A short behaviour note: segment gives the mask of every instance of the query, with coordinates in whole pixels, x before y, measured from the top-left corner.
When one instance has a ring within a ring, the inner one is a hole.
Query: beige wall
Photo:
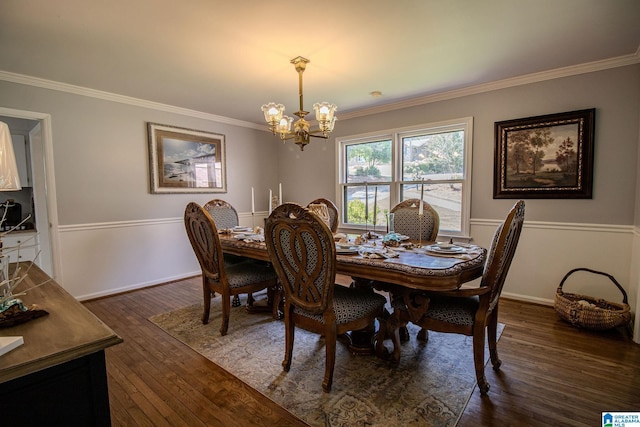
[[[330,141],[315,140],[302,152],[294,144],[284,144],[258,126],[245,126],[191,114],[27,85],[0,81],[0,99],[3,107],[50,114],[60,236],[61,282],[76,297],[84,299],[142,287],[199,273],[198,266],[184,234],[182,212],[187,201],[205,202],[215,195],[149,195],[146,121],[223,133],[227,140],[228,193],[219,196],[236,206],[245,225],[255,221],[250,214],[250,187],[255,186],[257,210],[266,213],[268,189],[283,183],[284,200],[305,203],[320,196],[336,199],[336,137],[474,116],[471,234],[476,243],[488,245],[494,228],[514,202],[492,199],[494,147],[493,125],[496,121],[596,107],[595,159],[593,200],[528,200],[524,232],[505,291],[508,296],[550,304],[560,279],[571,267],[587,266],[611,273],[626,287],[633,309],[639,297],[637,273],[633,267],[637,261],[640,185],[639,170],[640,64],[501,89],[352,119],[341,117]],[[583,283],[572,291],[598,292],[603,284]],[[620,297],[609,288],[601,295],[612,300]]]
[[[179,114],[86,96],[0,81],[0,99],[3,107],[51,114],[54,160],[55,164],[59,225],[70,225],[116,221],[156,219],[181,216],[187,201],[203,203],[214,197],[225,198],[241,211],[249,211],[251,207],[251,186],[256,187],[256,208],[267,209],[268,188],[278,185],[278,169],[270,166],[277,163],[276,143],[263,131],[187,115]],[[146,123],[151,122],[224,134],[226,138],[228,192],[224,194],[156,195],[149,193],[148,151]]]
[[[335,197],[335,138],[472,116],[474,121],[471,218],[498,219],[512,204],[511,200],[493,200],[494,123],[499,121],[592,108],[596,108],[594,186],[592,200],[527,200],[527,220],[561,222],[630,225],[634,223],[635,214],[640,103],[640,64],[493,91],[369,116],[338,121],[331,141],[313,141],[302,153],[290,144],[280,148],[281,178],[291,190],[290,196],[292,200],[305,202],[309,194]]]
[[[633,312],[640,304],[640,281],[638,272],[640,240],[638,229],[640,225],[640,152],[640,65],[633,65],[470,95],[389,112],[338,121],[331,142],[313,141],[303,153],[290,145],[280,147],[281,178],[289,190],[287,199],[305,203],[313,196],[340,197],[336,192],[336,151],[335,138],[472,116],[474,120],[471,220],[471,236],[475,243],[488,247],[493,231],[515,200],[493,200],[494,123],[498,121],[591,108],[596,108],[593,199],[526,200],[526,218],[522,238],[504,290],[505,296],[552,305],[556,289],[563,276],[573,268],[586,267],[612,274],[625,288]],[[567,291],[622,302],[622,295],[608,279],[586,273],[577,273],[566,282]],[[635,339],[640,342],[640,328],[636,328]]]

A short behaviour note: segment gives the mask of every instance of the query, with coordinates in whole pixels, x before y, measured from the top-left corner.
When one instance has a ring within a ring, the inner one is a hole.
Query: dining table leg
[[[345,343],[352,354],[361,355],[375,355],[376,353],[375,337],[376,333],[375,322],[365,328],[358,330],[349,332],[340,339],[345,342]],[[365,290],[369,292],[374,292],[371,280],[353,277],[350,287]]]
[[[378,355],[395,363],[399,362],[401,354],[401,342],[407,341],[402,339],[402,331],[407,330],[407,326],[409,322],[417,324],[427,311],[430,299],[421,292],[407,289],[394,288],[389,290],[392,297],[391,306],[393,311],[383,319],[379,319],[380,323],[380,330],[376,347]],[[393,349],[390,354],[383,343],[384,339],[391,339],[393,345]],[[423,335],[417,338],[422,339],[426,338],[426,330]]]

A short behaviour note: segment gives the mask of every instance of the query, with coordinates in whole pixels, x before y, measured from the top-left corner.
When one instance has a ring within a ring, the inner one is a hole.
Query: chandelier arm
[[[292,139],[296,137],[296,134],[292,132],[283,137],[282,134],[280,138],[280,139],[284,141]]]
[[[314,130],[309,132],[309,136],[312,137],[326,139],[328,139],[328,136],[326,135],[316,135],[316,133],[320,133],[323,131],[319,130]]]

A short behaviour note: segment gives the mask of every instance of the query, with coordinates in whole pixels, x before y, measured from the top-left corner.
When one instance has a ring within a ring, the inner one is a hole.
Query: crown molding
[[[342,112],[339,120],[343,120],[377,114],[442,101],[518,86],[614,68],[632,65],[640,63],[640,48],[633,54],[531,74],[439,93],[422,96],[372,107]],[[88,88],[0,70],[0,80],[96,98],[135,106],[163,111],[258,130],[265,130],[265,125],[169,105],[141,99]]]
[[[264,126],[250,122],[212,114],[199,111],[141,99],[88,88],[44,79],[0,70],[0,80],[58,91],[105,100],[145,108],[178,114],[232,125],[260,130],[264,130]]]
[[[340,113],[340,120],[343,120],[371,115],[437,102],[518,86],[550,80],[626,66],[640,63],[640,47],[636,53],[619,57],[551,70],[502,80],[434,94],[422,96],[396,102],[392,102],[374,107]]]

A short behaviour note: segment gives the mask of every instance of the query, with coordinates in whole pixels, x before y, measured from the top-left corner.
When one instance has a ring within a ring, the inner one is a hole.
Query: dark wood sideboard
[[[23,336],[24,344],[0,357],[0,418],[3,425],[12,426],[56,425],[73,426],[111,426],[104,348],[123,342],[119,336],[54,281],[50,281],[20,297],[26,305],[37,304],[40,309],[45,310],[50,314],[22,324],[0,329],[0,336]],[[29,288],[50,279],[43,271],[34,265],[18,290]]]

